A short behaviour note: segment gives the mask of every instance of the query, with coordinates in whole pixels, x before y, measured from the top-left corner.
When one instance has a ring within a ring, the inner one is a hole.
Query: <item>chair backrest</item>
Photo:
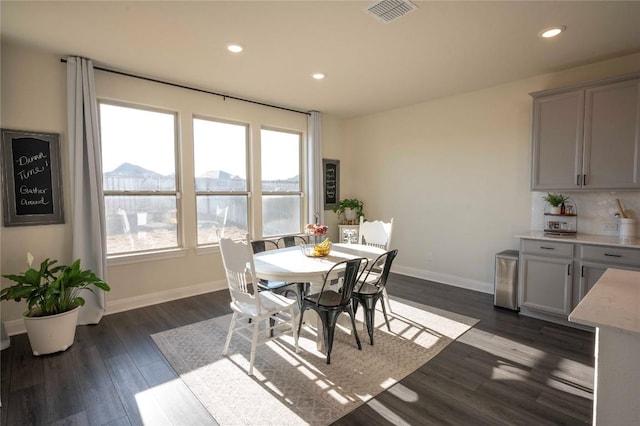
[[[233,302],[238,302],[242,304],[253,304],[257,306],[257,313],[261,310],[259,298],[257,296],[257,291],[253,253],[249,244],[249,238],[245,241],[235,241],[230,238],[220,238],[220,250],[230,293]]]
[[[270,240],[253,240],[255,241],[251,241],[251,246],[253,250],[253,253],[258,253],[270,250],[273,250],[278,249],[278,245],[276,241]]]
[[[295,235],[291,235],[289,236],[285,236],[280,238],[277,242],[278,247],[282,248],[285,247],[291,247],[300,245],[305,244],[307,244],[307,241],[301,236]]]
[[[320,296],[317,301],[323,300],[322,306],[345,306],[350,303],[353,291],[358,280],[366,268],[368,262],[366,258],[356,258],[336,263],[324,276],[324,281],[320,293],[326,292],[335,281],[337,276],[337,284],[340,289],[341,298],[330,305]]]
[[[372,221],[364,221],[361,215],[360,220],[358,243],[366,245],[373,246],[387,250],[389,250],[391,241],[393,222],[393,218],[391,218],[390,222],[383,222],[378,220]]]
[[[359,291],[365,283],[377,286],[380,292],[382,291],[386,285],[391,266],[398,253],[396,248],[381,255],[375,260],[372,262],[364,275],[364,279],[360,281],[359,285],[355,291]]]

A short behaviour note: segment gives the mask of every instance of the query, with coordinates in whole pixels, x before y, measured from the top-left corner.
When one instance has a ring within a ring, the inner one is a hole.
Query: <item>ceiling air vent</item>
[[[392,21],[418,8],[417,6],[407,0],[382,0],[371,5],[367,9],[366,11],[382,22],[387,23]]]

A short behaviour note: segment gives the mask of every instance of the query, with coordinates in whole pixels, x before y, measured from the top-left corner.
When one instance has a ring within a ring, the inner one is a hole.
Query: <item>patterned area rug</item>
[[[176,372],[220,425],[325,425],[333,422],[393,385],[431,359],[450,343],[476,324],[478,320],[403,300],[391,300],[392,312],[389,316],[392,332],[387,330],[381,311],[376,313],[376,328],[372,347],[366,330],[359,330],[363,351],[358,350],[353,337],[348,330],[337,327],[332,354],[332,365],[325,364],[325,355],[316,349],[316,335],[310,327],[303,327],[299,342],[300,352],[295,354],[292,335],[286,335],[258,347],[254,368],[254,377],[247,376],[251,343],[241,337],[233,336],[228,357],[221,356],[231,314],[152,335],[153,339]]]

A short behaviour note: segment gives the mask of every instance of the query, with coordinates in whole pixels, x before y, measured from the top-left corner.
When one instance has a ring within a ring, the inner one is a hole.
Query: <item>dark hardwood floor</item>
[[[527,425],[590,424],[592,414],[594,337],[592,333],[520,316],[513,312],[493,307],[490,295],[392,274],[388,287],[389,294],[479,319],[479,323],[425,365],[385,392],[338,421],[336,425],[428,425],[432,424],[479,425]],[[26,335],[12,336],[10,348],[1,352],[0,425],[208,425],[216,423],[176,375],[150,338],[151,334],[229,313],[227,290],[106,316],[98,326],[78,326],[75,344],[64,353],[39,357],[32,356]]]

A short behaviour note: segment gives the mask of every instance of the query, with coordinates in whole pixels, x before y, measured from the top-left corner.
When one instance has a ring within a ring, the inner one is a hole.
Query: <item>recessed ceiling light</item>
[[[238,44],[229,44],[225,47],[227,47],[227,50],[233,53],[239,53],[243,51],[243,46],[242,46]]]
[[[543,38],[551,38],[555,37],[561,33],[566,30],[566,26],[557,26],[553,27],[547,28],[541,31],[540,30],[539,36]]]
[[[312,77],[317,80],[321,80],[325,78],[325,74],[323,73],[316,73],[312,74]]]

